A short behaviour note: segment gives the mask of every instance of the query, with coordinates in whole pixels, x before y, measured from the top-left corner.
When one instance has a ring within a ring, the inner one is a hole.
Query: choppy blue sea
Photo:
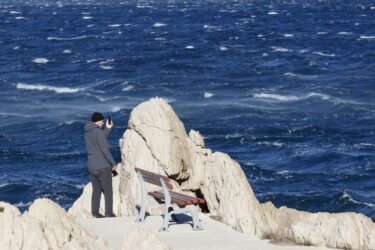
[[[70,207],[88,181],[83,126],[95,110],[112,116],[115,126],[110,136],[111,150],[116,160],[121,161],[118,142],[126,128],[131,109],[141,102],[155,96],[167,98],[188,129],[198,130],[204,135],[207,148],[227,153],[241,164],[256,195],[262,202],[269,201],[301,210],[338,212],[345,211],[361,212],[375,220],[375,1],[332,0],[196,1],[124,1],[106,0],[79,1],[1,0],[0,8],[0,199],[16,205],[24,211],[37,196],[50,198],[66,208]]]

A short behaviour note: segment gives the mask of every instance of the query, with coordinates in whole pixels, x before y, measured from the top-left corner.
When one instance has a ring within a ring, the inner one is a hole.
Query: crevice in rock
[[[152,150],[148,144],[147,145],[147,141],[145,137],[134,127],[133,129],[142,139],[145,143],[145,144],[150,151],[150,152],[152,156],[158,163],[163,169],[167,166],[159,160],[154,154]]]
[[[173,132],[173,130],[171,129],[165,129],[152,125],[142,122],[140,123],[143,125],[147,125],[145,126],[155,128],[164,132]],[[135,127],[132,128],[135,129]]]
[[[190,137],[188,137],[188,138],[193,145],[194,143],[194,146],[204,149],[206,148],[202,145],[198,144],[197,144],[195,140],[194,140]]]
[[[206,148],[204,147],[203,146],[198,144],[195,142],[191,140],[191,141],[195,146],[200,148],[202,149]]]
[[[171,175],[168,176],[168,177],[176,181],[179,185],[180,186],[181,186],[182,180],[177,178],[179,177],[178,176],[181,174],[179,173]]]
[[[207,203],[203,203],[203,204],[200,203],[198,204],[201,209],[202,212],[205,213],[210,213],[210,211],[207,205]],[[205,199],[203,194],[201,190],[200,189],[196,189],[198,190],[195,190],[196,197],[198,198]]]

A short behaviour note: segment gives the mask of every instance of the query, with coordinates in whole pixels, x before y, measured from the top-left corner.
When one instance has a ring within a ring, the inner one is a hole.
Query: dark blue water
[[[131,109],[141,102],[155,96],[167,98],[188,129],[199,130],[205,137],[207,148],[227,153],[241,164],[258,199],[309,211],[360,211],[375,220],[375,3],[371,1],[307,1],[157,1],[153,2],[91,1],[12,1],[0,2],[0,199],[17,205],[24,211],[36,197],[48,197],[68,209],[87,183],[86,154],[83,136],[83,126],[95,110],[113,117],[115,127],[110,137],[111,149],[116,160],[120,161],[119,139],[125,130]]]

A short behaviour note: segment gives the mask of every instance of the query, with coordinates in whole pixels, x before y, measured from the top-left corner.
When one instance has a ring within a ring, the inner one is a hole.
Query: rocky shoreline
[[[375,249],[375,225],[370,218],[358,213],[311,213],[284,207],[276,208],[271,202],[261,203],[257,200],[249,183],[239,164],[233,160],[226,154],[205,148],[203,137],[197,131],[191,130],[188,134],[183,124],[166,101],[160,98],[153,98],[134,107],[131,113],[127,129],[119,141],[121,150],[122,160],[118,167],[119,176],[113,179],[114,197],[114,213],[118,216],[134,216],[136,212],[135,207],[140,205],[140,188],[134,168],[138,167],[169,176],[172,180],[174,186],[177,191],[204,198],[208,205],[195,208],[219,220],[237,231],[276,241],[290,241],[297,244],[350,249]],[[0,215],[0,220],[2,227],[0,237],[0,246],[10,246],[4,249],[17,249],[20,244],[24,246],[34,242],[24,234],[32,227],[36,227],[34,238],[39,237],[45,240],[43,246],[55,249],[70,245],[82,249],[105,249],[105,242],[101,239],[80,227],[74,218],[91,218],[90,209],[91,185],[87,184],[80,196],[66,214],[64,210],[56,204],[46,199],[37,199],[28,211],[21,215],[18,209],[6,203],[0,203],[5,209]],[[155,204],[148,209],[151,215],[162,214],[163,206]],[[156,187],[150,186],[148,191],[152,191]],[[61,233],[65,236],[61,238],[56,237]],[[49,231],[54,232],[52,237]],[[103,203],[101,209],[105,208]]]

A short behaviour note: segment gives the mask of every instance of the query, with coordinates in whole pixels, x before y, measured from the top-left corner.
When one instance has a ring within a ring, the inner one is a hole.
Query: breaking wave
[[[292,101],[297,101],[313,97],[318,97],[324,100],[330,99],[330,96],[323,94],[312,92],[308,94],[303,96],[287,95],[271,94],[267,93],[263,93],[253,94],[253,97],[263,99],[268,99],[285,102]]]
[[[52,91],[58,93],[75,93],[82,90],[83,89],[78,88],[60,87],[51,86],[45,85],[35,84],[37,85],[23,83],[19,83],[16,85],[17,89],[31,90],[46,91]]]

